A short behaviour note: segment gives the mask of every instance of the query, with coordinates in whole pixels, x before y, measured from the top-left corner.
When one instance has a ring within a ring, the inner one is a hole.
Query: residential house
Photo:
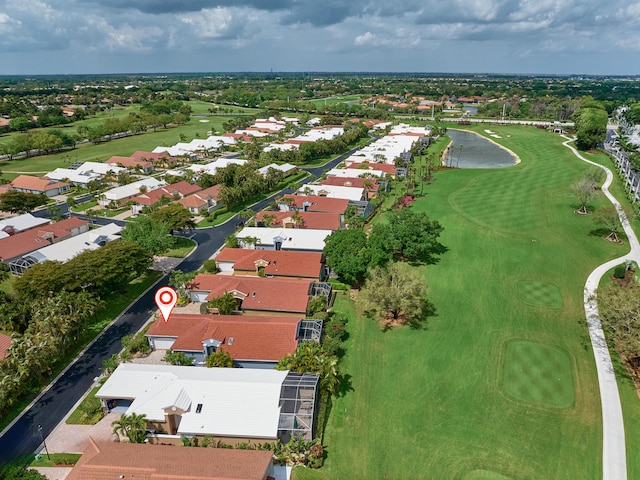
[[[247,163],[247,160],[226,158],[219,158],[214,161],[203,165],[198,164],[190,165],[187,169],[192,171],[197,174],[207,173],[213,175],[215,175],[218,169],[225,168],[232,164],[239,165],[243,165]]]
[[[149,192],[166,185],[166,182],[151,177],[147,177],[132,183],[111,189],[98,196],[98,203],[103,206],[106,206],[113,202],[119,205],[123,205],[131,198],[144,192]]]
[[[325,267],[322,252],[303,252],[247,249],[237,248],[223,248],[214,258],[221,273],[246,276],[284,277],[288,278],[307,279],[322,281],[326,276]]]
[[[319,341],[322,329],[322,320],[305,320],[301,317],[273,316],[195,315],[173,313],[168,323],[160,316],[145,334],[153,350],[170,349],[175,352],[182,352],[193,359],[194,365],[201,366],[206,365],[206,358],[211,354],[222,350],[232,356],[235,367],[248,368],[274,368],[285,355],[293,353],[301,340],[310,340]]]
[[[317,195],[311,196],[287,194],[276,200],[280,211],[320,212],[331,213],[337,213],[344,216],[349,204],[349,200],[347,199],[322,197]],[[344,221],[343,216],[340,221]]]
[[[36,217],[29,213],[12,217],[0,220],[0,231],[8,235],[6,236],[12,235],[51,223],[49,219]]]
[[[285,228],[294,228],[311,229],[330,230],[334,231],[345,227],[341,220],[341,214],[337,213],[315,212],[267,211],[261,211],[256,214],[255,219],[256,226],[273,226]]]
[[[66,480],[117,480],[126,479],[149,480],[153,479],[190,480],[264,480],[273,479],[274,469],[271,451],[215,448],[192,448],[183,446],[123,443],[96,441],[90,437],[82,456],[67,476]]]
[[[110,165],[115,165],[126,168],[126,169],[139,171],[139,172],[144,174],[148,174],[152,173],[155,169],[154,163],[152,161],[121,156],[113,156],[105,162]]]
[[[286,443],[294,434],[308,440],[312,439],[317,401],[317,376],[266,369],[240,368],[196,368],[189,366],[172,366],[123,363],[119,365],[96,394],[105,410],[146,416],[148,428],[159,433],[150,437],[150,442],[167,443],[171,441],[180,442],[181,436],[211,437],[229,444],[252,441],[274,442],[278,439]]]
[[[376,179],[370,178],[354,177],[328,176],[326,179],[319,182],[321,185],[363,188],[365,193],[365,200],[376,198],[380,190],[380,185]]]
[[[170,155],[165,152],[157,152],[135,151],[129,158],[136,160],[145,162],[146,161],[152,162],[156,168],[172,168],[178,164],[178,159]]]
[[[47,173],[46,177],[52,180],[68,182],[75,186],[86,188],[88,183],[93,181],[100,182],[103,175],[101,174],[89,171],[78,171],[73,169],[63,168],[58,168],[53,171]]]
[[[70,190],[70,186],[68,183],[56,181],[45,177],[37,177],[26,175],[20,175],[10,182],[11,188],[21,192],[37,194],[44,194],[48,197],[52,197],[66,193]]]
[[[245,227],[236,234],[241,248],[254,248],[260,250],[285,250],[315,252],[319,252],[323,251],[326,237],[332,233],[332,230],[321,230],[259,227]]]
[[[351,169],[360,170],[360,173],[371,173],[381,177],[385,176],[387,174],[394,178],[396,174],[396,168],[394,164],[375,163],[369,162],[354,162],[347,164],[346,169]],[[382,171],[382,174],[377,173]]]
[[[52,223],[28,230],[0,239],[0,261],[8,265],[12,262],[31,252],[81,234],[89,230],[88,226],[89,222],[75,217],[71,217],[55,223]]]
[[[119,233],[123,228],[113,223],[91,230],[90,230],[57,243],[47,245],[10,262],[10,266],[11,272],[15,275],[20,275],[33,265],[47,261],[55,261],[66,262],[77,255],[85,251],[98,249],[110,241],[120,238]]]
[[[215,185],[213,186],[177,200],[176,202],[187,208],[190,212],[196,215],[209,213],[210,212],[219,206],[219,196],[222,189],[222,185]]]
[[[330,198],[338,198],[347,199],[350,201],[360,201],[365,200],[365,193],[364,188],[351,187],[347,186],[322,185],[310,184],[306,184],[298,190],[297,194],[301,194],[309,196],[318,196]]]
[[[270,169],[272,169],[283,173],[284,177],[290,176],[298,171],[298,167],[287,163],[281,165],[275,164],[277,163],[273,163],[260,168],[259,167],[258,172],[264,177],[266,177]]]
[[[203,302],[220,297],[227,293],[231,293],[238,303],[237,312],[258,315],[277,315],[297,316],[306,314],[312,284],[311,280],[301,280],[290,278],[268,278],[244,276],[236,276],[212,274],[198,274],[188,287],[190,297],[193,302]]]
[[[164,198],[168,203],[174,200],[183,199],[187,196],[202,190],[198,185],[191,184],[185,181],[181,181],[176,183],[145,192],[135,196],[130,199],[132,212],[135,214],[139,213],[144,207],[149,207],[158,203],[161,203]]]

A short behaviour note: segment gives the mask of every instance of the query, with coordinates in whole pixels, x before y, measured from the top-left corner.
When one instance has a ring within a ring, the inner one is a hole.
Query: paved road
[[[574,139],[569,139],[562,144],[570,149],[579,159],[603,169],[606,173],[606,180],[601,188],[604,194],[616,208],[630,245],[630,252],[626,255],[607,262],[599,266],[589,275],[584,288],[584,297],[585,311],[596,364],[601,400],[603,431],[603,451],[602,455],[604,480],[626,480],[627,476],[625,435],[623,415],[615,373],[607,344],[600,320],[595,296],[601,278],[606,272],[627,260],[632,260],[640,264],[640,244],[620,204],[608,189],[614,179],[611,170],[585,158],[571,145]]]
[[[85,394],[101,371],[102,361],[121,350],[120,339],[124,336],[139,330],[148,319],[151,311],[155,310],[154,295],[157,287],[167,285],[169,275],[165,275],[154,286],[128,307],[122,315],[109,327],[65,370],[46,389],[0,437],[0,464],[32,453],[41,448],[41,439],[37,426],[42,425],[42,434],[46,438],[74,404]],[[175,268],[188,272],[196,270],[215,252],[222,246],[226,237],[235,231],[238,220],[234,217],[226,223],[216,227],[198,229],[188,236],[198,243],[196,250]],[[323,166],[305,169],[314,175],[320,176],[325,169],[332,168],[353,151],[338,157]],[[287,189],[255,204],[251,208],[257,211],[263,209],[278,195],[291,191]]]

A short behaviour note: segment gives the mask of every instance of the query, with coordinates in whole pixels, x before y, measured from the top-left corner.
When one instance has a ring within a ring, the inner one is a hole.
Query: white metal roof
[[[29,213],[13,217],[0,220],[0,231],[1,231],[7,228],[13,228],[15,232],[19,232],[33,228],[50,223],[50,219],[36,217]]]
[[[240,437],[276,438],[280,413],[280,390],[289,371],[258,369],[205,368],[157,365],[129,364],[124,363],[116,369],[96,395],[100,398],[118,398],[134,400],[126,413],[146,414],[147,419],[165,421],[165,410],[175,408],[187,411],[181,416],[178,434],[205,434]]]
[[[58,168],[53,171],[46,174],[47,177],[53,180],[61,181],[61,180],[65,179],[74,184],[85,184],[93,180],[97,180],[101,179],[102,175],[98,173],[87,171],[79,171],[72,169]]]
[[[309,195],[318,195],[331,198],[347,199],[351,201],[359,201],[363,199],[364,192],[364,188],[329,185],[323,185],[305,184],[298,191],[300,194],[309,190],[309,189],[313,192]]]
[[[120,167],[116,165],[104,163],[96,162],[85,162],[76,169],[77,172],[91,172],[103,175],[111,171],[116,174],[122,171],[126,171],[126,168]]]
[[[281,165],[273,163],[266,166],[259,168],[258,172],[264,176],[268,173],[269,169],[274,169],[286,173],[296,169],[297,167],[291,164],[286,163]]]
[[[219,158],[214,161],[204,165],[191,165],[187,168],[197,173],[208,173],[214,175],[219,168],[224,168],[230,165],[230,164],[243,165],[248,162],[247,160],[237,159],[223,158]]]
[[[271,246],[275,244],[275,237],[283,238],[282,249],[287,250],[298,250],[319,251],[323,250],[326,237],[332,233],[332,230],[277,228],[249,227],[245,227],[235,235],[240,240],[249,237],[254,237],[258,238],[258,245],[267,246]]]
[[[384,178],[385,172],[378,170],[360,170],[351,168],[353,169],[333,169],[327,172],[327,177],[335,176],[343,178],[357,178],[361,176],[367,176],[372,175],[380,178]]]
[[[147,177],[135,182],[122,186],[114,188],[105,192],[104,193],[105,199],[109,201],[114,200],[119,200],[140,194],[140,188],[145,187],[148,192],[166,185],[166,182],[152,177]]]
[[[104,243],[119,238],[118,234],[123,228],[113,223],[102,227],[88,231],[57,243],[51,244],[26,255],[33,257],[41,263],[47,260],[66,262],[80,253],[87,250],[94,250],[100,247],[100,243]]]

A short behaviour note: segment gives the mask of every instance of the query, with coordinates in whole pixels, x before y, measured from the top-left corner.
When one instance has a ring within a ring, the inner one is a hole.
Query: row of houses
[[[198,274],[186,288],[190,301],[200,305],[200,314],[174,313],[167,322],[158,317],[145,334],[153,349],[181,352],[192,359],[193,366],[121,364],[96,394],[106,411],[146,415],[150,443],[181,443],[181,437],[209,438],[233,445],[240,443],[286,441],[293,437],[312,438],[317,418],[318,396],[318,376],[273,369],[284,354],[293,353],[302,340],[321,341],[322,321],[309,316],[310,301],[322,298],[329,307],[332,293],[322,252],[326,236],[346,226],[346,216],[350,208],[365,216],[371,213],[369,203],[385,186],[386,175],[395,175],[389,164],[363,161],[329,173],[325,180],[278,199],[276,211],[260,211],[253,220],[253,226],[246,226],[236,234],[240,248],[223,248],[215,257],[219,272],[215,274]],[[89,478],[98,469],[116,468],[126,477],[130,471],[130,455],[156,454],[171,460],[178,449],[156,445],[134,446],[91,443],[70,478]],[[190,457],[192,462],[212,462],[212,470],[224,472],[225,478],[268,478],[274,474],[270,452],[252,452],[241,458],[234,456],[239,450],[230,450],[210,458]],[[202,368],[208,355],[223,350],[230,354],[237,369]],[[236,303],[232,314],[221,314],[208,302],[229,293]],[[144,460],[145,467],[159,476],[172,474],[172,469]],[[233,462],[246,463],[232,476],[222,469]],[[285,127],[270,123],[261,127],[278,131]],[[138,198],[151,200],[160,194],[145,193]],[[165,194],[187,193],[169,189]],[[189,476],[189,466],[179,472]],[[194,451],[205,451],[209,449],[189,449],[188,456]]]

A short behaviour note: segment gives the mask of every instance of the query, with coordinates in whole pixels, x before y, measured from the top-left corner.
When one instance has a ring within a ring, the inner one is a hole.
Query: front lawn
[[[194,241],[190,239],[182,237],[174,237],[174,244],[172,248],[168,251],[164,253],[165,256],[177,258],[185,258],[193,249],[196,245]]]
[[[629,251],[627,246],[612,245],[593,233],[593,217],[573,214],[577,203],[569,187],[589,167],[561,145],[563,138],[534,128],[492,125],[502,144],[519,154],[522,164],[497,170],[463,169],[436,172],[435,182],[425,188],[425,196],[414,203],[413,208],[426,212],[445,227],[440,241],[450,249],[437,264],[421,267],[437,312],[422,331],[403,328],[383,333],[376,322],[362,317],[346,296],[338,295],[335,308],[350,313],[349,336],[343,367],[351,382],[351,390],[334,400],[324,438],[328,456],[321,470],[295,469],[295,479],[339,478],[530,479],[600,478],[602,470],[602,431],[599,392],[593,355],[584,316],[582,291],[588,274],[602,262]],[[620,384],[628,427],[640,417],[640,404],[628,381]],[[633,455],[638,446],[638,434],[627,435],[630,478],[639,473]],[[605,205],[604,198],[597,198],[591,207]]]

